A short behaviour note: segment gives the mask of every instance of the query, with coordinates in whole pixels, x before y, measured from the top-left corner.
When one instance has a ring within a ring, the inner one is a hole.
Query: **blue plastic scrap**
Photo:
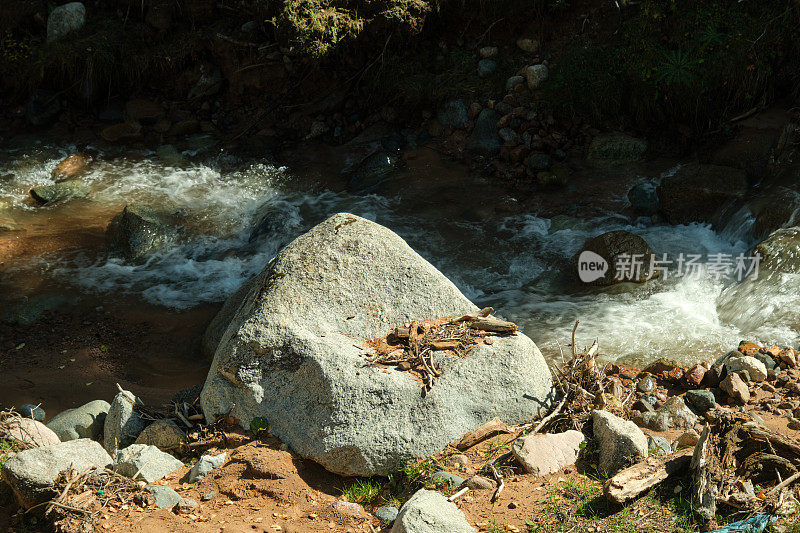
[[[757,513],[757,514],[745,520],[739,521],[729,524],[710,533],[762,533],[768,525],[777,520],[777,516],[773,516],[767,513]]]

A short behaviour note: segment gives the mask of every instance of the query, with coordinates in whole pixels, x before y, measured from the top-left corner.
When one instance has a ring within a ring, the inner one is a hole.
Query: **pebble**
[[[484,78],[489,76],[495,71],[497,67],[497,63],[491,59],[483,59],[478,62],[478,74],[480,78]]]
[[[498,48],[493,46],[487,46],[479,49],[479,53],[480,57],[485,59],[490,58],[497,56],[498,52]]]
[[[539,49],[539,41],[528,38],[521,38],[516,41],[517,46],[523,51],[530,54],[536,53]]]
[[[183,514],[189,514],[194,512],[199,506],[198,502],[191,498],[184,498],[179,501],[177,505],[177,509],[178,513]]]
[[[644,393],[649,393],[653,391],[655,387],[654,380],[650,377],[645,377],[637,382],[637,390]]]

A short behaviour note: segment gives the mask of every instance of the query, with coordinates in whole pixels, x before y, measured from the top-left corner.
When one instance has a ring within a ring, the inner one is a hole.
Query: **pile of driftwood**
[[[100,517],[115,513],[122,512],[130,514],[135,506],[145,507],[152,504],[153,495],[143,490],[144,484],[118,474],[108,469],[88,469],[81,472],[70,468],[60,473],[54,484],[55,498],[28,509],[25,513],[30,513],[40,507],[45,507],[44,516],[52,524],[55,531],[66,533],[82,533],[94,530],[94,525]]]
[[[518,329],[517,325],[492,316],[493,308],[487,307],[475,313],[454,317],[448,317],[435,320],[414,321],[396,328],[383,337],[366,341],[376,352],[367,362],[372,365],[395,366],[398,370],[414,372],[423,380],[423,393],[429,392],[442,371],[441,366],[442,358],[437,356],[437,352],[462,357],[473,347],[481,343],[489,344],[493,342],[491,336],[514,334]]]

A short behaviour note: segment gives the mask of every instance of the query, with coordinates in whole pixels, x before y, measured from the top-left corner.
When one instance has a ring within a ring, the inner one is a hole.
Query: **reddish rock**
[[[762,352],[767,354],[775,358],[779,357],[779,355],[782,349],[779,347],[774,345],[768,347],[764,349],[762,349]]]
[[[747,385],[738,374],[732,373],[727,376],[720,384],[720,388],[735,402],[739,404],[745,404],[749,402],[750,398],[750,392]]]
[[[785,363],[790,367],[793,368],[797,366],[797,353],[792,347],[787,347],[781,350],[780,350],[777,356]]]
[[[89,156],[81,152],[72,154],[63,160],[55,167],[51,173],[51,178],[57,182],[74,179],[85,169],[90,160]]]
[[[681,367],[676,367],[672,369],[663,373],[663,376],[665,380],[677,383],[681,381],[684,377],[684,371]]]
[[[761,347],[754,343],[750,342],[742,341],[739,345],[738,350],[742,353],[749,356],[754,356],[759,353],[760,353]]]
[[[686,385],[690,388],[695,388],[699,386],[702,382],[706,374],[707,370],[702,364],[697,364],[692,367],[686,371],[684,378]]]

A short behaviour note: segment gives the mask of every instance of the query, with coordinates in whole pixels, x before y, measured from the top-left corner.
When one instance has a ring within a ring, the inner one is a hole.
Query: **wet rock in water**
[[[441,125],[447,128],[463,128],[469,121],[469,117],[467,111],[467,107],[463,100],[452,100],[443,105],[442,107],[436,115],[436,120],[438,120]]]
[[[159,104],[148,100],[140,99],[132,99],[127,102],[125,106],[125,112],[129,121],[133,122],[150,123],[154,122],[159,118],[164,115],[164,111]]]
[[[636,424],[604,411],[594,410],[592,415],[594,434],[599,441],[600,451],[598,463],[598,471],[611,475],[622,469],[643,459],[648,456],[648,442],[644,434]]]
[[[256,416],[267,421],[273,433],[301,456],[313,459],[332,472],[348,475],[381,475],[396,470],[412,458],[430,455],[496,416],[510,425],[534,418],[541,405],[553,403],[552,381],[544,359],[532,340],[521,334],[495,338],[494,344],[477,346],[464,357],[446,357],[442,362],[442,373],[428,394],[423,396],[420,383],[407,373],[392,369],[386,371],[363,366],[365,349],[345,339],[381,337],[395,326],[410,321],[464,314],[478,309],[445,277],[410,248],[399,236],[376,223],[341,212],[292,241],[268,265],[239,304],[216,352],[200,401],[208,421],[227,412],[246,428]],[[363,312],[365,300],[379,306],[380,313]],[[409,411],[421,415],[408,418]]]
[[[767,370],[764,364],[754,357],[748,356],[742,356],[738,357],[732,357],[725,363],[728,374],[744,371],[748,373],[751,381],[756,382],[761,382],[767,379]]]
[[[212,470],[221,466],[225,463],[227,456],[227,452],[223,452],[214,456],[208,455],[203,455],[200,459],[191,469],[189,473],[189,482],[194,483],[202,479],[209,474]]]
[[[729,203],[745,195],[747,191],[747,181],[744,171],[728,167],[709,165],[690,164],[680,168],[673,176],[665,177],[657,189],[662,212],[670,224],[688,224],[694,222],[711,222],[720,210]]]
[[[650,455],[668,455],[672,453],[672,448],[669,442],[666,438],[659,436],[647,436],[648,444],[648,450]]]
[[[712,391],[705,389],[697,389],[695,390],[689,390],[685,395],[685,400],[688,404],[699,412],[703,413],[716,408],[716,401]]]
[[[111,467],[112,459],[99,443],[88,439],[79,439],[54,445],[25,450],[14,455],[2,465],[2,476],[4,481],[10,485],[19,504],[26,509],[48,500],[54,496],[53,485],[60,472],[70,467],[80,472],[93,467],[100,468]]]
[[[593,163],[604,164],[626,163],[630,162],[643,160],[647,149],[647,144],[646,140],[635,138],[623,133],[611,133],[596,136],[591,142],[587,154],[587,159]]]
[[[186,442],[186,435],[175,423],[170,420],[157,420],[145,428],[136,439],[135,444],[153,445],[163,451],[179,451]]]
[[[525,69],[524,74],[526,78],[528,88],[531,90],[538,90],[549,77],[549,71],[547,66],[543,64],[537,64],[535,65],[529,66]]]
[[[139,123],[131,122],[122,122],[104,128],[101,132],[101,137],[105,140],[112,143],[122,143],[135,140],[141,137],[141,126]]]
[[[763,205],[753,207],[756,214],[752,232],[755,239],[765,239],[774,231],[786,227],[792,227],[800,224],[800,193],[792,189],[784,187],[774,187],[770,192]]]
[[[530,435],[517,439],[512,446],[512,452],[514,456],[523,466],[527,472],[539,476],[545,475],[559,471],[575,463],[585,438],[581,431],[570,430],[565,432],[556,434],[538,434]]]
[[[154,496],[156,506],[163,509],[171,509],[181,500],[181,496],[171,488],[166,486],[151,484],[144,488]]]
[[[728,374],[724,380],[719,385],[722,390],[730,397],[740,404],[746,404],[750,398],[750,393],[747,385],[738,374]]]
[[[391,179],[392,173],[399,165],[399,159],[395,156],[386,151],[381,150],[370,155],[363,159],[351,172],[347,188],[352,192],[361,194],[374,192]]]
[[[422,489],[414,494],[401,508],[394,522],[391,533],[433,533],[437,532],[460,533],[472,533],[476,531],[467,521],[460,509],[453,503],[448,501],[446,496],[437,491]]]
[[[57,293],[45,293],[27,297],[18,302],[8,302],[4,311],[0,312],[0,322],[16,325],[28,326],[33,324],[47,312],[51,312],[62,307],[70,306],[74,305],[78,302],[78,298]]]
[[[48,17],[47,22],[47,42],[49,43],[62,39],[72,32],[80,29],[84,26],[86,13],[84,4],[80,2],[70,2],[53,8]]]
[[[110,453],[114,453],[118,450],[125,448],[134,443],[136,439],[145,427],[145,423],[134,409],[134,404],[142,405],[142,401],[129,391],[122,391],[117,394],[111,403],[104,424],[104,447]]]
[[[800,226],[776,230],[765,239],[754,247],[750,255],[760,255],[759,272],[800,273]]]
[[[26,116],[29,122],[35,126],[41,126],[51,123],[61,111],[61,102],[57,94],[44,91],[39,91],[31,96],[27,102],[26,107]]]
[[[397,517],[399,511],[396,507],[390,506],[383,506],[376,509],[374,513],[377,518],[382,522],[388,524],[392,524]]]
[[[658,276],[659,272],[651,269],[650,258],[654,253],[646,241],[641,237],[624,230],[616,230],[602,234],[587,241],[578,255],[575,259],[576,273],[581,271],[581,256],[586,252],[592,252],[604,260],[607,268],[603,276],[589,282],[594,285],[605,286],[623,282],[632,282],[641,283]],[[640,268],[634,268],[634,257],[641,261]]]
[[[441,483],[445,484],[451,487],[457,487],[464,483],[464,479],[456,475],[444,471],[440,471],[433,474],[431,480],[434,484]]]
[[[148,483],[152,483],[161,479],[182,467],[183,463],[171,455],[161,451],[155,446],[150,446],[142,444],[133,444],[117,452],[113,468],[118,473],[127,477],[143,480]]]
[[[650,216],[657,214],[661,208],[656,190],[656,184],[646,181],[633,186],[627,193],[627,197],[633,210],[637,215]]]
[[[681,397],[676,396],[670,398],[661,406],[651,413],[643,413],[635,421],[643,426],[655,431],[664,431],[675,428],[690,428],[696,423],[697,417],[686,405]]]
[[[46,418],[46,414],[44,410],[40,406],[28,403],[27,403],[20,406],[17,410],[18,414],[23,417],[35,420],[39,422],[43,422]]]
[[[90,162],[92,158],[81,152],[72,154],[64,159],[55,167],[51,173],[51,177],[54,181],[59,182],[74,179],[84,172],[87,166]]]
[[[122,212],[114,217],[108,227],[107,231],[110,251],[124,258],[127,262],[134,263],[144,262],[148,257],[162,248],[174,239],[176,232],[165,213],[145,205],[126,205]]]
[[[517,46],[524,52],[532,54],[538,52],[539,48],[539,42],[536,40],[528,38],[521,38],[516,41]]]
[[[473,153],[487,157],[490,157],[499,153],[501,144],[498,134],[497,123],[500,117],[497,112],[491,109],[485,108],[479,114],[474,128],[470,136],[466,145],[466,149]]]
[[[481,59],[478,63],[478,76],[481,78],[485,78],[489,76],[494,73],[497,67],[497,64],[495,60],[486,58],[487,59]]]
[[[62,441],[68,441],[83,438],[98,440],[103,434],[105,420],[110,408],[110,404],[103,400],[96,400],[73,409],[68,409],[56,415],[47,425],[52,430],[57,434]]]
[[[4,437],[13,439],[31,447],[38,447],[52,445],[62,442],[55,433],[39,421],[29,418],[18,417],[18,418],[7,419],[4,428]]]
[[[79,180],[66,180],[50,185],[36,186],[30,189],[30,195],[38,202],[42,204],[52,203],[77,198],[87,198],[91,193],[91,187],[87,184]]]
[[[657,376],[662,376],[680,367],[676,361],[665,358],[659,358],[646,366],[642,372]]]

